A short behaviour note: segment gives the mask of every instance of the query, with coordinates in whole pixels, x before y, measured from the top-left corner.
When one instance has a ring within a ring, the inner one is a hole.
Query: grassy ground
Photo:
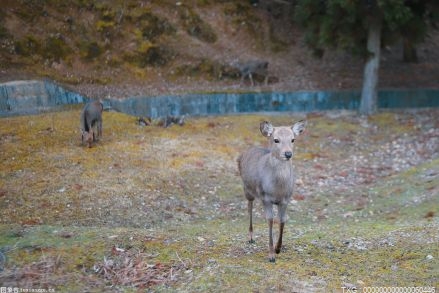
[[[247,244],[248,217],[240,179],[237,173],[236,158],[248,145],[264,143],[259,133],[259,121],[267,119],[276,124],[290,124],[304,115],[248,115],[189,119],[185,125],[166,128],[137,126],[135,117],[109,112],[104,112],[104,133],[102,139],[91,149],[80,146],[79,109],[74,107],[66,111],[33,116],[2,118],[0,125],[0,270],[0,285],[9,287],[53,289],[57,292],[103,292],[171,291],[192,292],[342,292],[342,287],[392,286],[407,287],[419,286],[439,288],[439,232],[439,163],[437,137],[439,111],[381,113],[366,119],[351,113],[316,113],[308,115],[308,130],[297,142],[295,159],[299,180],[289,212],[283,248],[274,265],[267,260],[267,229],[260,204],[256,204],[255,244]]]

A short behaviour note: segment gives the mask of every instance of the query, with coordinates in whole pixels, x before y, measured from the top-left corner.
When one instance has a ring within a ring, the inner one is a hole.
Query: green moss
[[[170,35],[175,34],[176,30],[172,24],[167,20],[165,18],[161,18],[155,15],[150,12],[145,12],[138,16],[136,20],[141,28],[142,37],[146,40],[154,41],[163,34]]]
[[[53,60],[58,62],[61,60],[66,60],[67,56],[72,52],[72,50],[61,35],[58,35],[54,36],[50,36],[45,39],[44,44],[44,49],[42,53],[43,57],[47,59]]]
[[[188,34],[201,40],[205,42],[212,43],[216,42],[217,37],[212,27],[207,23],[200,18],[198,14],[189,7],[185,5],[180,5],[178,8],[179,15],[183,26]]]
[[[96,30],[99,32],[106,33],[114,29],[115,25],[115,22],[111,21],[103,20],[98,20],[96,23]]]
[[[180,65],[176,69],[173,74],[174,77],[185,77],[189,76],[194,77],[203,78],[211,80],[222,80],[227,78],[232,79],[236,79],[239,77],[239,73],[236,69],[231,67],[209,59],[204,58],[197,62],[193,62],[189,64]]]
[[[173,57],[173,52],[168,48],[160,45],[154,44],[148,41],[142,41],[135,52],[131,52],[125,53],[124,58],[127,61],[141,68],[148,66],[163,66],[167,64]]]
[[[3,25],[1,21],[1,16],[0,18],[0,39],[2,39],[9,38],[10,36],[9,32],[8,31]]]
[[[261,30],[262,22],[252,11],[252,7],[249,2],[234,2],[230,4],[225,6],[224,11],[225,15],[232,18],[231,23],[235,26],[239,28],[243,28],[247,30],[254,38],[258,40],[262,37]]]
[[[25,56],[30,56],[36,54],[41,54],[42,52],[41,47],[42,47],[38,39],[32,35],[28,35],[22,39],[15,42],[15,52],[20,55]]]
[[[103,52],[103,48],[95,41],[90,42],[86,41],[81,41],[80,45],[79,43],[81,57],[86,60],[89,61],[93,60],[99,57],[100,57]]]

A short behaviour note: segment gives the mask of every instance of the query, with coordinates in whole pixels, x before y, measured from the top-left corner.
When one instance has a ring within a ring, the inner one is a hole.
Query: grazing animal
[[[100,101],[96,100],[90,102],[85,105],[81,113],[80,119],[81,127],[82,140],[82,144],[87,143],[89,148],[92,146],[92,142],[98,141],[96,140],[102,137],[102,119],[103,105]],[[94,127],[97,128],[97,135],[95,135]]]
[[[185,123],[185,116],[175,116],[169,115],[164,118],[160,120],[158,124],[159,126],[163,126],[165,128],[169,127],[174,124],[178,124],[179,126],[183,126]]]
[[[250,219],[249,232],[249,242],[254,244],[252,218],[253,202],[256,197],[262,201],[266,218],[268,222],[269,232],[269,262],[275,262],[275,257],[274,253],[279,254],[281,250],[284,226],[287,219],[286,210],[292,195],[295,183],[295,177],[292,163],[293,149],[295,138],[303,132],[306,126],[306,121],[300,121],[296,123],[291,127],[275,127],[270,123],[265,121],[260,124],[260,130],[263,136],[267,137],[269,142],[269,148],[252,147],[238,157],[238,164],[239,172],[243,182],[244,188],[244,194],[248,201],[248,211]],[[273,245],[273,205],[278,205],[279,227],[279,236],[275,249]]]
[[[240,62],[234,64],[239,71],[241,76],[241,83],[243,83],[245,78],[248,77],[250,81],[252,86],[254,86],[253,75],[257,75],[265,77],[264,78],[264,84],[267,85],[268,81],[268,62],[264,61],[253,60],[255,61],[250,61],[242,63],[238,63]]]
[[[137,120],[138,124],[142,126],[147,126],[152,125],[152,121],[150,117],[142,118],[144,117],[139,117]]]

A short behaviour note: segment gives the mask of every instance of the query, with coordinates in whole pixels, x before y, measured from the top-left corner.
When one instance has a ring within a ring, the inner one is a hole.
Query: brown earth
[[[49,4],[35,7],[25,1],[7,1],[7,6],[0,19],[4,33],[1,38],[0,55],[2,59],[0,67],[0,81],[36,78],[51,78],[87,96],[102,98],[109,97],[146,96],[176,93],[224,91],[285,91],[347,89],[360,89],[362,83],[363,61],[344,52],[328,51],[322,59],[314,59],[303,42],[301,30],[291,21],[292,7],[284,2],[260,1],[260,6],[254,7],[246,1],[191,1],[183,3],[171,1],[149,1],[129,2],[124,7],[117,3],[105,4],[93,1],[85,8],[75,2],[68,6]],[[419,63],[403,63],[401,45],[384,48],[382,57],[379,87],[384,88],[439,88],[439,33],[433,30],[428,39],[418,47]],[[233,61],[264,60],[269,62],[270,83],[266,86],[260,83],[253,87],[247,81],[241,85],[239,78],[220,76]],[[186,14],[198,16],[198,25],[204,25],[212,29],[216,37],[215,42],[202,40],[199,36],[189,34],[182,16]],[[137,64],[131,60],[150,47],[159,48],[171,52],[169,56],[159,54],[157,58],[165,58],[164,63],[157,65],[158,60],[151,58],[152,65]],[[54,36],[69,46],[64,56],[54,58],[47,43]],[[140,36],[138,31],[163,27],[163,23],[175,29],[149,38]],[[92,46],[94,41],[100,53],[96,57],[88,58],[89,51],[84,51],[83,46]],[[152,15],[156,17],[145,22],[143,15]],[[220,72],[214,70],[221,66]]]

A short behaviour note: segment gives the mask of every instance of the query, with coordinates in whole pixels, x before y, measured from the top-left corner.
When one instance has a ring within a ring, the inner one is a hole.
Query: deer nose
[[[289,159],[292,157],[292,152],[291,151],[287,151],[286,153],[285,151],[285,156],[288,160]]]

